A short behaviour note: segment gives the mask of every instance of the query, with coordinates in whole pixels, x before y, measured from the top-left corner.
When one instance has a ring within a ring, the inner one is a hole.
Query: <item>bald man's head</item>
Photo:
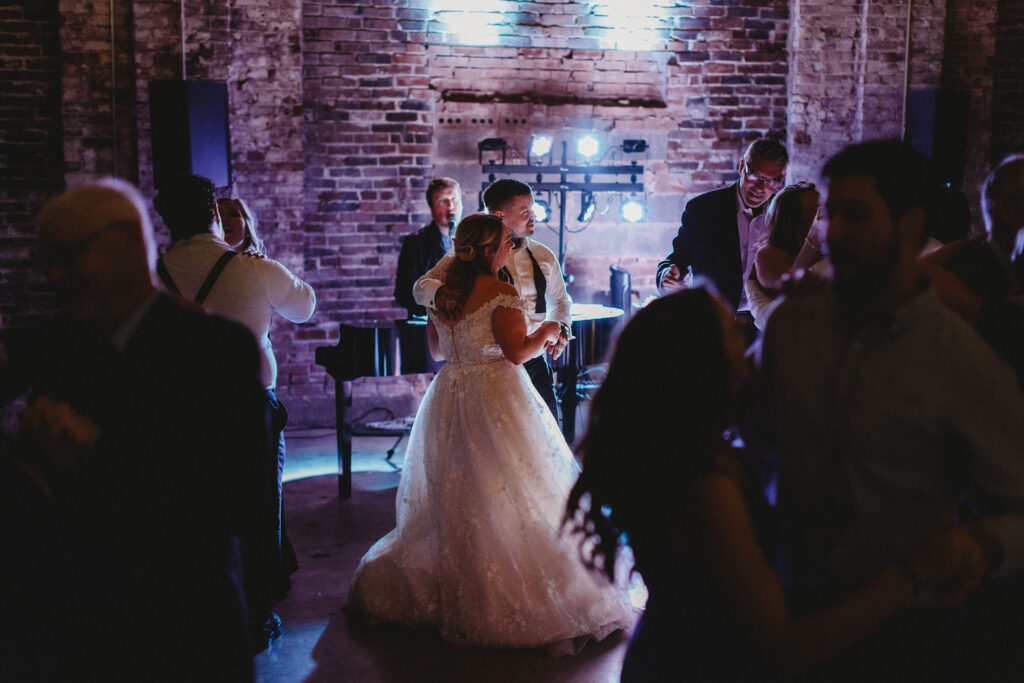
[[[48,281],[54,285],[63,305],[78,319],[99,325],[112,331],[152,294],[156,251],[152,227],[142,197],[132,185],[116,179],[107,179],[66,191],[45,204],[37,217],[42,259]]]

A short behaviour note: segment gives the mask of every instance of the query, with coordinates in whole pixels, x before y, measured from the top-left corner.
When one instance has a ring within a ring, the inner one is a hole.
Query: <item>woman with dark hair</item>
[[[768,559],[773,543],[769,506],[724,435],[734,420],[737,396],[751,372],[744,351],[743,338],[725,304],[701,287],[659,298],[637,313],[620,335],[607,376],[592,403],[588,429],[580,445],[584,468],[568,499],[567,520],[583,535],[584,561],[615,578],[616,554],[625,534],[649,590],[648,607],[627,653],[622,681],[765,681],[797,673],[844,650],[913,598],[918,587],[936,585],[954,574],[943,560],[946,538],[937,532],[926,548],[888,569],[858,593],[826,612],[798,617],[789,614],[781,586]]]
[[[821,196],[813,183],[800,182],[786,186],[773,197],[764,215],[765,233],[756,249],[754,266],[745,285],[748,300],[757,328],[762,329],[773,302],[778,296],[785,277],[799,270],[806,270],[822,258],[822,251],[815,222],[820,216]]]
[[[444,638],[458,644],[492,647],[549,647],[555,655],[576,651],[591,637],[599,639],[632,623],[632,612],[622,593],[579,563],[577,546],[561,525],[564,503],[579,469],[552,416],[520,364],[559,338],[560,326],[552,320],[528,335],[523,303],[513,286],[494,277],[508,260],[513,237],[499,216],[473,213],[457,226],[453,260],[443,276],[444,285],[458,305],[452,317],[440,318],[430,310],[428,334],[435,357],[447,359],[426,392],[413,426],[397,493],[397,527],[368,550],[355,574],[348,604],[374,621],[438,629]]]

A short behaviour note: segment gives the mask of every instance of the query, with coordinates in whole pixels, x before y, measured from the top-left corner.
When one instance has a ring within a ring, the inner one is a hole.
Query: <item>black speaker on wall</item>
[[[231,183],[230,150],[227,87],[225,82],[193,80],[167,80],[149,82],[149,97],[153,158],[154,184],[157,190],[174,177],[190,173],[207,177],[218,187],[228,187]]]
[[[906,139],[914,148],[932,158],[944,182],[955,188],[962,188],[966,155],[969,102],[969,93],[965,90],[939,89],[910,90],[907,103]]]

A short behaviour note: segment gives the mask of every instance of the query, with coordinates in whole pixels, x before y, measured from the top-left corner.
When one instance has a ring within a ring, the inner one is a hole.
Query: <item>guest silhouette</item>
[[[251,680],[252,670],[246,631],[238,540],[255,514],[259,474],[250,457],[266,440],[257,350],[250,333],[237,324],[201,313],[159,293],[154,286],[155,242],[143,199],[131,184],[111,179],[70,190],[45,204],[38,217],[42,263],[67,315],[42,329],[6,335],[10,388],[32,390],[22,421],[22,454],[53,497],[58,519],[80,562],[73,571],[74,601],[66,611],[71,623],[61,624],[65,639],[48,644],[66,664],[65,674],[81,680]]]

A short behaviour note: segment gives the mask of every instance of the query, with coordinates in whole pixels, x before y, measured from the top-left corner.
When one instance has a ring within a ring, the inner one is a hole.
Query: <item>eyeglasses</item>
[[[770,188],[776,188],[784,182],[784,176],[773,178],[766,177],[750,169],[745,160],[744,162],[744,176],[747,181],[753,184],[762,184]]]

